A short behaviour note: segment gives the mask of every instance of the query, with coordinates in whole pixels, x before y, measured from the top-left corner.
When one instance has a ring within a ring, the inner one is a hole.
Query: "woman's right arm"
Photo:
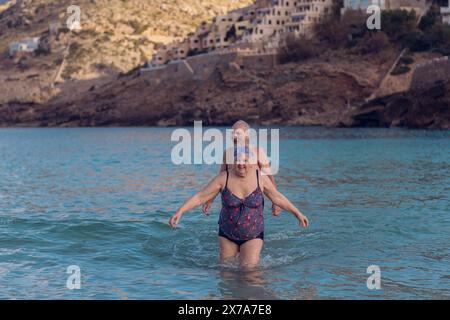
[[[219,193],[222,188],[224,184],[225,178],[226,173],[221,173],[212,180],[201,190],[184,202],[183,204],[170,219],[169,223],[172,228],[175,228],[179,221],[181,217],[185,212],[189,211],[198,206],[212,199]]]
[[[202,210],[204,214],[208,215],[210,213],[208,213],[212,203],[214,201],[215,197],[215,196],[213,197],[204,203]],[[226,155],[226,149],[223,154],[223,161],[220,167],[219,174],[219,175],[223,172],[225,172],[227,168]]]

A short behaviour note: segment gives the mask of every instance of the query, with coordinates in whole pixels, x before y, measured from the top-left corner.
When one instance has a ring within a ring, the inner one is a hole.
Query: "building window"
[[[261,34],[263,34],[263,30],[261,28],[260,33]]]

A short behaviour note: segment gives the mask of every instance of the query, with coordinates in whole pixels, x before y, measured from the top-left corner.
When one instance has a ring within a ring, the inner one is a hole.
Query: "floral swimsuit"
[[[264,237],[264,219],[263,215],[264,203],[264,197],[259,185],[259,178],[258,169],[256,172],[258,186],[252,193],[243,199],[239,198],[230,191],[227,186],[229,173],[227,169],[226,185],[221,194],[222,198],[222,208],[220,213],[220,217],[218,222],[219,226],[219,236],[224,237],[240,246],[247,241],[258,238],[263,239]]]

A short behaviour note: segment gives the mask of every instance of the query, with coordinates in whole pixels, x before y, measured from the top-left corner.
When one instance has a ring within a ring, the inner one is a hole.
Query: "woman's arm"
[[[227,173],[221,173],[212,180],[200,191],[183,203],[183,204],[170,219],[169,223],[171,227],[175,228],[179,221],[181,217],[185,212],[189,211],[207,201],[214,198],[220,191],[224,183],[224,176]]]
[[[204,203],[202,210],[205,215],[208,215],[209,210],[215,198],[215,196],[213,197]],[[219,174],[219,175],[223,172],[225,172],[227,168],[226,157],[226,149],[223,154],[223,161],[220,167]]]
[[[295,215],[300,222],[303,227],[307,227],[309,223],[308,219],[282,194],[276,189],[268,177],[264,175],[260,176],[260,181],[263,182],[263,191],[265,195],[271,199],[271,201],[280,207],[290,212]]]

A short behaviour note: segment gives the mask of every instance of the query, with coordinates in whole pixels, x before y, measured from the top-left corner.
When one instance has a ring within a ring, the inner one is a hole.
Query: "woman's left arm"
[[[290,212],[295,215],[295,216],[299,221],[302,227],[307,227],[309,224],[307,217],[300,212],[283,194],[278,191],[270,180],[267,176],[261,175],[259,180],[263,182],[263,191],[266,196],[275,204],[280,207]]]

